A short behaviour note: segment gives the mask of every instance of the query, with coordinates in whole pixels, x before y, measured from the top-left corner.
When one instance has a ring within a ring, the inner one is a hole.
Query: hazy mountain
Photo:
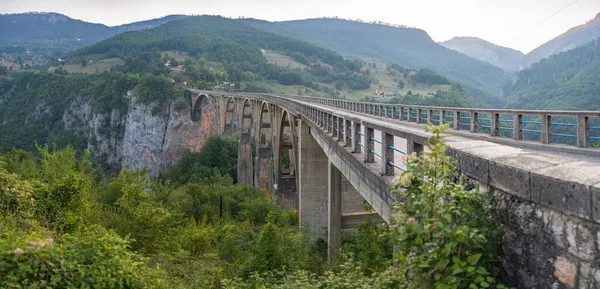
[[[509,107],[523,109],[558,109],[581,110],[600,110],[600,37],[586,44],[576,48],[542,60],[534,64],[531,68],[520,71],[517,75],[516,81],[508,84],[503,89],[509,100]]]
[[[165,17],[148,20],[136,22],[113,27],[118,31],[116,34],[129,31],[137,31],[141,30],[150,29],[161,25],[167,23],[171,21],[183,19],[189,17],[185,15],[170,15]]]
[[[55,13],[26,13],[24,14],[8,14],[0,15],[0,46],[13,45],[53,47],[63,47],[67,48],[80,47],[96,42],[114,35],[114,30],[102,24],[95,24],[73,19],[61,14]]]
[[[441,42],[440,44],[447,48],[457,51],[472,57],[489,63],[511,72],[517,70],[519,67],[519,63],[524,54],[520,51],[494,44],[482,39],[474,37],[455,37],[447,41]]]
[[[528,68],[534,63],[544,58],[546,58],[552,55],[567,51],[582,45],[600,36],[600,12],[596,17],[585,24],[572,28],[566,32],[551,40],[542,45],[524,56],[521,62],[521,68]]]
[[[32,12],[34,13],[10,14],[6,14],[0,15],[0,46],[10,46],[15,45],[41,48],[64,49],[71,49],[83,47],[111,37],[117,34],[128,31],[147,29],[161,25],[167,22],[185,17],[181,15],[172,15],[161,18],[112,27],[101,24],[90,23],[72,18],[58,13],[44,13]]]
[[[394,63],[411,68],[430,68],[453,79],[487,91],[499,92],[502,83],[511,75],[497,67],[444,47],[435,42],[424,30],[407,27],[395,27],[387,25],[366,23],[337,19],[314,19],[279,22],[270,22],[252,19],[240,20],[253,26],[267,31],[302,40],[337,51],[343,54],[378,60],[388,63]]]

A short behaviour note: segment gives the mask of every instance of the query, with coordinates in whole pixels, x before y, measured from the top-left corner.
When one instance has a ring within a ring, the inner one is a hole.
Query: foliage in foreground
[[[51,287],[126,288],[419,288],[429,289],[506,288],[496,282],[502,232],[491,219],[485,194],[478,191],[467,191],[462,183],[454,183],[453,161],[446,153],[442,127],[429,127],[432,136],[426,144],[429,150],[421,156],[410,158],[407,171],[400,177],[396,188],[402,191],[391,227],[379,227],[369,223],[360,226],[350,238],[345,239],[338,262],[325,264],[323,243],[316,242],[303,230],[298,230],[297,213],[279,209],[265,192],[247,186],[225,185],[219,182],[205,185],[191,173],[188,181],[165,175],[162,182],[147,180],[144,172],[123,171],[117,178],[97,181],[87,155],[78,158],[74,149],[55,151],[40,147],[39,160],[21,151],[11,151],[0,155],[0,260],[1,286],[35,288]],[[219,209],[221,197],[223,202],[222,216]],[[398,252],[392,257],[393,244]],[[180,166],[182,174],[189,173]]]
[[[320,275],[305,271],[298,271],[291,274],[272,272],[251,275],[249,279],[239,279],[227,280],[223,282],[225,288],[400,288],[408,289],[421,288],[427,289],[507,288],[496,281],[500,251],[500,241],[503,231],[495,225],[490,215],[485,194],[475,190],[467,191],[464,184],[455,182],[457,175],[452,171],[454,160],[447,155],[443,132],[447,127],[427,127],[432,134],[426,145],[429,150],[419,157],[413,156],[409,159],[408,170],[402,174],[395,188],[402,191],[400,196],[402,200],[396,207],[396,217],[391,226],[391,236],[397,249],[394,259],[396,263],[375,271],[364,270],[365,263],[348,258],[340,265]]]

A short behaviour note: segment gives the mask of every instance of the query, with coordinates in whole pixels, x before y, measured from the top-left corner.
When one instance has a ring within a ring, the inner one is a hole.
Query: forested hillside
[[[253,80],[257,77],[276,81],[283,85],[298,85],[324,90],[318,83],[337,83],[355,89],[363,89],[369,87],[371,79],[359,71],[363,63],[358,60],[347,60],[335,52],[315,46],[305,42],[262,31],[233,20],[216,16],[198,16],[171,22],[153,29],[122,34],[75,52],[74,56],[102,55],[106,57],[125,57],[139,54],[146,51],[161,50],[161,51],[174,50],[187,52],[192,57],[202,57],[207,60],[223,64],[228,76],[228,80],[234,82]],[[267,63],[261,50],[268,49],[278,51],[293,58],[304,65],[308,65],[310,69],[290,69]]]
[[[534,64],[531,68],[520,71],[516,80],[505,85],[504,91],[509,101],[508,106],[512,108],[529,109],[558,109],[581,110],[600,110],[600,37],[590,43],[572,50],[558,54]]]
[[[510,48],[500,46],[479,38],[473,37],[455,37],[447,41],[441,42],[440,44],[447,48],[460,52],[464,54],[499,67],[507,71],[512,72],[518,69],[520,60],[525,55],[521,52]]]
[[[362,61],[345,59],[336,53],[307,43],[264,32],[226,18],[205,16],[174,21],[153,30],[125,33],[73,53],[60,62],[55,60],[47,64],[47,72],[20,72],[1,70],[0,85],[0,145],[33,150],[36,143],[55,143],[59,148],[71,145],[78,149],[87,149],[93,152],[93,160],[115,171],[126,168],[148,168],[154,177],[177,158],[184,147],[200,148],[208,135],[215,132],[214,112],[203,113],[205,120],[190,119],[192,103],[184,87],[195,87],[230,91],[306,93],[335,96],[340,94],[338,89],[364,89],[370,86],[373,79],[361,70]],[[305,69],[294,69],[269,63],[263,55],[262,49],[274,51],[303,63]],[[101,72],[98,65],[113,64],[109,71]],[[148,127],[144,134],[137,129],[140,123]],[[196,131],[202,129],[202,133],[177,133],[181,131]],[[72,71],[88,71],[89,75],[78,73]]]
[[[585,44],[594,39],[600,37],[600,12],[595,18],[584,24],[572,28],[567,31],[542,45],[525,55],[521,61],[521,69],[528,68],[533,64],[543,59],[559,53],[564,52]]]
[[[370,59],[374,59],[388,63],[394,63],[411,68],[429,68],[450,78],[489,92],[499,92],[502,83],[508,78],[510,74],[495,66],[472,58],[455,51],[446,48],[434,42],[425,31],[419,29],[402,27],[395,27],[378,24],[370,24],[338,19],[314,19],[279,22],[270,22],[252,19],[242,19],[241,21],[263,30],[303,40],[338,52],[347,55],[352,55]]]
[[[67,16],[57,13],[23,13],[21,14],[0,14],[0,47],[17,45],[21,46],[25,46],[30,49],[49,49],[61,51],[69,50],[86,46],[97,42],[123,32],[139,30],[152,28],[170,21],[186,17],[181,15],[172,15],[161,18],[127,24],[119,26],[111,27],[101,24],[90,23],[80,20],[73,19]]]

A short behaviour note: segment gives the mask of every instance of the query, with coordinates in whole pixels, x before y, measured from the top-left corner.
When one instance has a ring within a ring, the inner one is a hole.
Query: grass
[[[169,58],[176,60],[178,62],[183,62],[188,59],[192,59],[194,57],[188,56],[190,55],[186,52],[178,51],[169,50],[171,51],[165,51],[161,53],[162,57],[169,56]]]
[[[297,69],[295,68],[303,69],[307,67],[307,66],[293,59],[292,57],[280,54],[276,52],[268,50],[265,50],[264,56],[268,62],[282,67],[288,67],[292,69]]]
[[[119,65],[124,63],[124,61],[120,59],[116,58],[109,58],[107,59],[99,60],[91,64],[89,64],[84,67],[77,63],[66,64],[62,67],[70,73],[83,73],[87,74],[102,73],[110,70],[114,66]]]
[[[394,70],[388,72],[386,64],[377,63],[375,68],[368,66],[364,66],[363,70],[367,69],[371,72],[371,76],[376,79],[376,83],[371,84],[371,88],[357,91],[342,90],[341,95],[351,100],[359,100],[365,97],[376,97],[378,93],[382,92],[387,93],[391,90],[396,90],[397,92],[405,94],[410,91],[414,94],[419,93],[427,96],[430,93],[434,94],[439,90],[444,90],[446,91],[451,89],[451,85],[440,85],[426,86],[419,84],[413,86],[409,81],[404,78],[403,74]],[[399,89],[398,84],[401,79],[405,84],[404,89]],[[395,75],[391,75],[392,71]]]

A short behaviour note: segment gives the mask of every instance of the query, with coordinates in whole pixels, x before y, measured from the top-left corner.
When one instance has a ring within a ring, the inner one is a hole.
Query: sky
[[[374,20],[417,27],[426,30],[435,41],[444,41],[456,36],[475,36],[503,46],[510,47],[526,53],[573,27],[584,23],[594,18],[600,11],[600,0],[142,0],[141,0],[0,0],[0,13],[17,13],[33,11],[62,13],[70,17],[96,23],[101,23],[112,26],[160,17],[172,14],[219,15],[230,17],[249,17],[273,21],[293,20],[326,16],[336,16],[353,19]],[[576,2],[558,14],[545,21],[542,21],[575,1]],[[530,31],[523,33],[533,27]]]

